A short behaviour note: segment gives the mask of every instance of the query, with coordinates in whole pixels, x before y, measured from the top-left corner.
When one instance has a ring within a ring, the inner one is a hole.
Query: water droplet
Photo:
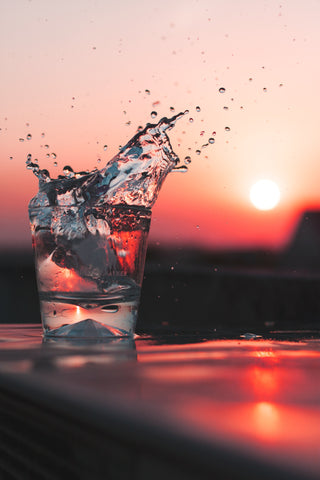
[[[41,136],[42,138],[45,137],[45,133],[41,133]]]
[[[98,158],[97,161],[99,164],[101,162],[101,158]]]
[[[258,338],[262,338],[261,335],[259,335],[252,333],[246,333],[242,335],[239,336],[242,338],[249,340],[257,339]]]
[[[27,161],[31,161],[32,157],[32,154],[29,153],[27,156]]]
[[[195,226],[197,227],[195,228],[200,229],[200,226],[198,225]]]
[[[103,150],[106,151],[108,147],[107,145],[104,145]]]
[[[24,139],[23,138],[19,138],[19,142],[24,142]]]
[[[101,310],[105,312],[112,313],[117,313],[119,311],[119,307],[116,305],[106,305],[102,307],[101,306]]]
[[[11,160],[13,160],[13,157],[11,156],[8,158]]]
[[[184,160],[185,164],[190,164],[191,162],[191,157],[190,156],[186,156]]]
[[[67,166],[66,165],[63,169],[63,173],[67,176],[65,177],[72,178],[74,176],[74,172],[72,168],[73,167]]]
[[[143,130],[143,126],[139,125],[141,126],[138,126],[137,130],[138,132]]]
[[[46,158],[50,158],[50,154],[48,152],[46,155]]]
[[[202,152],[198,149],[194,152],[198,155],[202,154],[200,153]]]
[[[283,83],[281,83],[280,82],[279,87],[283,87]]]
[[[34,160],[34,163],[38,163],[38,159],[36,157]]]
[[[124,110],[123,113],[125,116],[127,112]]]
[[[230,127],[226,126],[225,129],[225,131],[229,132],[230,131]]]
[[[201,148],[205,148],[208,147],[209,144],[207,143],[205,144],[203,144]]]
[[[196,106],[196,111],[198,112],[202,111],[201,110],[200,106]]]
[[[187,109],[182,113],[185,115],[189,113],[189,110]]]
[[[150,90],[146,89],[145,88],[145,93],[148,95],[150,95]]]
[[[267,92],[267,88],[265,86],[263,89],[263,92]]]
[[[179,172],[184,173],[188,171],[188,167],[185,165],[181,165],[183,166],[178,166],[173,168],[172,171],[173,172]]]
[[[53,164],[55,167],[58,166],[58,162],[54,161],[56,162],[53,162]]]
[[[203,129],[200,133],[200,136],[203,136],[205,132]]]
[[[225,93],[225,91],[226,91],[224,87],[220,87],[219,89],[219,93]]]
[[[51,157],[54,159],[58,158],[56,157],[58,156],[54,153],[51,153]]]
[[[250,83],[253,79],[251,76],[249,79]]]
[[[49,147],[49,145],[47,144],[43,146],[45,147],[44,148],[48,149]]]
[[[28,134],[27,134],[26,138],[27,140],[31,140],[32,139],[32,135],[30,133]]]
[[[216,135],[216,131],[213,131],[212,134],[214,137]]]
[[[191,116],[189,119],[190,124],[191,122],[192,124],[194,120]]]
[[[157,112],[156,111],[152,111],[150,115],[151,115],[152,118],[156,118],[157,116]]]
[[[170,111],[173,112],[175,111],[175,108],[174,107],[170,107]]]
[[[130,120],[125,123],[126,126],[130,126],[131,125],[131,121]]]
[[[210,144],[214,144],[215,143],[215,139],[211,137],[210,137],[208,141]]]
[[[224,106],[223,108],[224,110],[228,110],[230,108],[228,106]]]
[[[171,266],[170,269],[172,271],[174,271],[174,266]]]

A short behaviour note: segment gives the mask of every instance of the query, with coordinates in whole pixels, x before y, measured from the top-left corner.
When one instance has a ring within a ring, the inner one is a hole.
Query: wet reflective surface
[[[318,332],[273,332],[266,338],[256,338],[244,332],[240,337],[223,339],[176,335],[161,337],[137,337],[133,339],[122,339],[93,341],[57,339],[42,340],[40,326],[2,326],[0,328],[0,386],[26,392],[30,396],[41,393],[43,402],[58,410],[69,407],[69,413],[76,417],[85,411],[94,418],[104,418],[105,412],[114,409],[115,419],[121,411],[127,420],[134,417],[137,426],[148,424],[152,432],[166,432],[173,437],[189,439],[194,445],[195,458],[197,448],[222,448],[230,455],[243,455],[247,462],[258,460],[263,465],[270,465],[280,472],[285,471],[288,479],[300,474],[302,478],[317,478],[320,474],[320,337]]]

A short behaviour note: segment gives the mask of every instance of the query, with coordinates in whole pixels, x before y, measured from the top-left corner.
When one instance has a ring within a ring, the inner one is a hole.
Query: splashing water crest
[[[154,205],[163,182],[169,172],[176,168],[180,160],[173,150],[166,132],[174,127],[176,121],[189,112],[185,111],[170,118],[163,117],[157,124],[147,124],[145,128],[137,133],[119,152],[116,156],[109,161],[105,167],[100,170],[96,168],[90,172],[76,172],[68,165],[63,168],[63,174],[56,179],[51,179],[49,171],[41,168],[31,160],[31,154],[27,158],[26,165],[39,178],[39,191],[29,204],[29,208],[49,206],[75,206],[84,205],[89,206],[116,205],[129,205],[150,208]],[[185,167],[181,167],[180,171],[186,171]]]

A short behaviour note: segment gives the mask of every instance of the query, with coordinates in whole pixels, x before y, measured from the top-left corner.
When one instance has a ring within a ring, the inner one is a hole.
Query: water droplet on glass
[[[108,147],[107,145],[104,145],[103,150],[106,151]]]
[[[146,89],[145,92],[147,95],[150,95],[150,90]]]
[[[199,112],[201,111],[201,108],[198,106],[196,106],[196,111]]]
[[[188,167],[185,165],[181,166],[178,166],[173,168],[172,171],[173,172],[179,172],[184,173],[188,171]]]
[[[174,107],[170,107],[170,111],[173,112],[175,111],[175,108]]]
[[[191,116],[189,119],[190,124],[191,122],[192,124],[194,120]]]
[[[157,112],[156,111],[152,111],[150,115],[151,115],[152,118],[156,118],[157,116]]]
[[[51,153],[51,157],[54,159],[58,158],[56,157],[58,156],[54,153]]]
[[[263,92],[267,92],[267,88],[265,86],[263,89]]]
[[[202,152],[198,149],[194,152],[198,155],[202,154],[200,153]]]
[[[230,131],[230,127],[226,126],[225,129],[225,131],[229,132]]]
[[[210,144],[214,144],[215,143],[215,139],[211,137],[210,137],[208,141]]]
[[[225,91],[226,91],[224,87],[220,87],[219,89],[219,93],[225,93]]]
[[[186,156],[184,160],[185,164],[190,164],[191,162],[191,157],[190,156]]]
[[[19,142],[24,142],[24,139],[23,138],[19,138]]]
[[[27,134],[26,138],[27,140],[31,140],[32,139],[32,135],[31,134]]]
[[[101,306],[101,310],[105,312],[112,313],[117,313],[119,311],[119,307],[116,305],[106,305],[102,307]]]
[[[45,147],[44,148],[48,149],[49,147],[49,145],[47,144],[43,146]]]

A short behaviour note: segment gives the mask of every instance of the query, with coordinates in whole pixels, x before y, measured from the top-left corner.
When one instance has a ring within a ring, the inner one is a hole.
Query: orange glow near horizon
[[[1,230],[0,247],[18,246],[31,248],[27,211],[28,202],[37,190],[37,179],[24,167],[28,152],[56,177],[65,165],[71,165],[77,170],[100,168],[135,134],[137,127],[151,121],[150,111],[157,110],[157,120],[172,113],[169,107],[174,107],[176,112],[189,108],[190,114],[181,120],[170,133],[171,142],[182,163],[187,155],[192,159],[186,174],[169,174],[154,210],[150,241],[162,244],[189,244],[218,249],[258,247],[281,248],[290,240],[300,213],[308,208],[320,209],[319,181],[320,171],[318,162],[320,147],[317,121],[320,101],[316,94],[320,78],[320,65],[314,61],[320,41],[320,33],[315,20],[320,13],[320,5],[315,3],[312,9],[306,9],[302,1],[280,4],[273,0],[264,4],[250,0],[239,3],[229,0],[223,3],[209,0],[172,3],[166,0],[160,5],[152,0],[146,9],[143,2],[119,4],[111,2],[81,0],[63,5],[63,13],[53,2],[6,0],[0,20],[2,75],[0,130],[1,150],[0,226]],[[255,210],[248,197],[249,187],[262,178],[271,178],[281,190],[281,203],[273,210],[265,213]],[[53,152],[59,165],[54,165]],[[215,144],[208,143],[212,136]]]

